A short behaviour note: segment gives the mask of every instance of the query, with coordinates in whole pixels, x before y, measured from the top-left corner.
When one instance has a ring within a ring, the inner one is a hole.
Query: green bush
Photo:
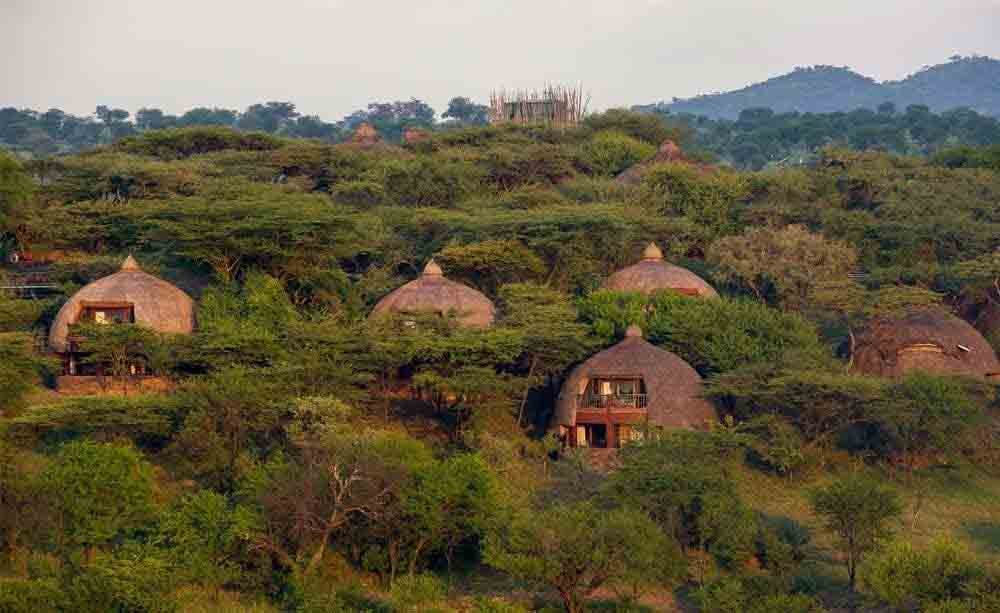
[[[478,175],[467,165],[454,163],[432,158],[421,157],[413,160],[395,159],[384,159],[364,175],[364,180],[381,184],[387,201],[404,206],[449,208],[477,187]]]
[[[338,184],[331,189],[331,195],[334,200],[341,203],[359,206],[373,206],[382,203],[385,198],[385,190],[382,184],[372,180],[359,179],[346,181]]]
[[[124,138],[115,145],[115,149],[129,153],[153,156],[168,160],[226,150],[251,151],[264,151],[279,148],[282,142],[280,138],[257,132],[239,132],[231,128],[200,126],[199,127],[177,128],[149,131],[141,135]]]
[[[54,579],[44,579],[24,580],[9,578],[0,578],[0,611],[7,613],[55,613],[65,610],[65,596],[58,582]]]
[[[613,177],[635,164],[653,156],[656,151],[654,146],[640,141],[619,132],[599,132],[584,146],[582,154],[582,161],[590,170],[592,174],[608,177]]]
[[[432,610],[436,606],[440,606],[447,597],[447,588],[443,582],[435,576],[426,574],[406,575],[396,580],[390,589],[390,598],[397,611],[417,613]]]
[[[577,303],[582,319],[591,324],[595,336],[609,344],[622,336],[629,325],[636,324],[642,327],[648,340],[679,355],[704,375],[732,370],[741,366],[778,361],[786,352],[793,350],[803,356],[824,356],[828,353],[821,343],[813,326],[801,317],[772,309],[760,303],[744,300],[702,300],[665,292],[649,297],[637,293],[601,291],[591,294]]]
[[[953,541],[939,538],[927,550],[918,550],[912,543],[904,541],[893,542],[870,558],[860,571],[865,585],[879,600],[898,608],[903,608],[918,605],[922,608],[967,596],[967,586],[985,572],[968,551]]]
[[[0,333],[30,330],[39,324],[43,315],[52,304],[51,300],[32,300],[11,298],[4,294],[0,294]]]
[[[528,609],[520,605],[508,602],[501,598],[496,597],[492,598],[481,597],[476,600],[473,608],[474,613],[528,613]]]
[[[612,179],[583,176],[579,176],[562,182],[557,187],[560,194],[573,202],[582,203],[610,202],[623,200],[627,191],[626,187]]]
[[[550,206],[567,205],[568,201],[560,192],[541,185],[526,185],[503,194],[499,201],[501,205],[511,209],[538,209]]]
[[[643,177],[638,194],[639,201],[663,214],[682,216],[707,228],[716,236],[732,233],[739,229],[738,218],[741,204],[750,197],[750,184],[745,175],[724,171],[706,172],[686,164],[668,163],[653,166]]]
[[[679,144],[686,142],[691,134],[691,129],[684,124],[678,122],[668,123],[662,115],[637,112],[624,109],[610,109],[602,113],[597,113],[587,116],[583,122],[583,129],[595,132],[616,131],[638,140],[657,147],[666,140],[673,140]]]

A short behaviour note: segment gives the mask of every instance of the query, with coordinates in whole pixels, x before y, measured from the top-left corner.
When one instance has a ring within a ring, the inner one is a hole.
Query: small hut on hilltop
[[[637,326],[630,326],[622,342],[597,354],[573,369],[563,386],[557,401],[554,425],[568,446],[577,447],[616,448],[642,435],[642,426],[691,429],[702,428],[717,417],[714,407],[702,397],[702,379],[692,366],[676,355],[648,343]]]
[[[686,295],[704,298],[715,298],[719,295],[712,286],[691,271],[664,261],[662,252],[653,242],[645,248],[640,262],[613,273],[604,284],[605,289],[617,291],[636,291],[648,294],[660,290],[667,290]]]
[[[426,265],[420,277],[403,285],[382,298],[374,307],[372,315],[391,312],[400,314],[435,313],[445,316],[453,314],[462,326],[485,328],[491,326],[495,317],[495,308],[492,302],[482,293],[472,288],[445,278],[442,269],[431,259]]]
[[[355,130],[349,142],[353,145],[366,146],[373,146],[381,143],[382,139],[374,127],[369,122],[362,122]]]
[[[402,138],[405,144],[414,144],[427,141],[430,136],[426,130],[414,127],[407,127],[403,132]]]
[[[981,334],[967,322],[949,313],[937,309],[912,311],[898,318],[881,318],[870,322],[857,336],[852,358],[852,371],[865,374],[895,378],[916,370],[945,375],[962,375],[994,379],[1000,376],[1000,366],[995,351]]]
[[[195,328],[195,308],[193,300],[182,290],[167,282],[143,271],[133,257],[129,256],[123,263],[119,271],[88,284],[75,293],[60,309],[49,331],[48,343],[51,350],[62,358],[64,377],[99,375],[100,366],[81,362],[83,356],[70,332],[71,325],[82,323],[112,324],[119,323],[138,324],[159,332],[181,334],[190,334]]]

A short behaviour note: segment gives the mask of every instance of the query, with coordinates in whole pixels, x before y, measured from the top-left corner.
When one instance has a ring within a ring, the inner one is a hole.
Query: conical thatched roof
[[[143,271],[131,254],[123,263],[120,271],[86,285],[73,295],[60,309],[50,329],[49,336],[49,346],[56,352],[66,352],[69,326],[76,323],[83,308],[89,304],[132,304],[136,323],[161,332],[186,334],[193,332],[195,321],[194,302],[185,292],[165,281]]]
[[[896,377],[918,370],[939,374],[985,377],[1000,372],[1000,364],[993,349],[982,335],[967,322],[945,311],[936,309],[910,312],[900,317],[878,319],[871,322],[857,335],[851,368],[856,372],[878,376]]]
[[[472,288],[445,278],[441,269],[432,259],[427,264],[420,277],[398,288],[381,299],[373,309],[373,315],[386,312],[407,313],[437,313],[443,315],[453,313],[461,324],[470,327],[490,327],[495,319],[495,308],[492,302],[482,293]]]
[[[708,422],[718,419],[714,407],[702,397],[702,378],[690,365],[678,356],[655,346],[643,339],[641,329],[632,325],[620,343],[598,353],[573,369],[563,386],[557,401],[555,425],[571,426],[575,424],[577,399],[585,390],[589,380],[596,377],[607,378],[640,376],[644,381],[648,398],[648,418],[651,425],[675,428],[704,428]]]
[[[647,294],[659,290],[670,290],[689,295],[701,297],[718,297],[716,290],[705,281],[691,271],[664,261],[661,250],[651,242],[644,251],[642,260],[638,263],[618,271],[611,275],[604,285],[606,289],[618,291],[639,291]]]
[[[367,122],[362,122],[355,130],[351,138],[350,143],[356,145],[370,146],[378,144],[382,142],[382,138],[371,124]]]

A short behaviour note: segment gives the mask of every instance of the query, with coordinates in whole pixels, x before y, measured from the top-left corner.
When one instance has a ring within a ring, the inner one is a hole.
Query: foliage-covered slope
[[[1000,116],[1000,61],[984,57],[954,58],[946,64],[926,68],[900,81],[881,83],[845,68],[826,66],[799,68],[790,73],[734,91],[700,96],[635,108],[645,110],[657,110],[706,116],[712,118],[735,119],[741,111],[750,108],[769,108],[779,113],[787,112],[822,113],[868,108],[874,110],[883,103],[894,103],[899,109],[911,105],[923,105],[939,112],[966,106],[987,115]]]

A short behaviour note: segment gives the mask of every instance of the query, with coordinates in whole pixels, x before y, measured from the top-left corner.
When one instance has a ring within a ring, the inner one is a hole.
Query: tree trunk
[[[520,405],[517,423],[519,427],[522,425],[523,416],[528,398],[531,388],[531,379],[537,364],[537,356],[533,356],[530,365],[527,379],[528,381]]]

